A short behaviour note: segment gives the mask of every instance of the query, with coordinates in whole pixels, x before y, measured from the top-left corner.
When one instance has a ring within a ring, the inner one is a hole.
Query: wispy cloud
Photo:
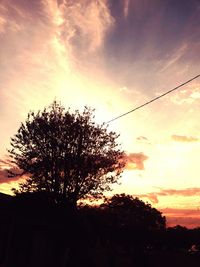
[[[198,5],[195,0],[191,0],[189,5],[186,0],[181,1],[177,0],[165,2],[161,1],[141,1],[137,0],[131,1],[111,0],[112,5],[111,12],[115,20],[115,26],[113,30],[111,28],[109,37],[106,39],[105,48],[107,59],[108,71],[112,78],[118,81],[120,85],[132,88],[138,87],[140,91],[150,95],[157,89],[167,86],[169,88],[174,85],[174,80],[183,80],[187,77],[192,76],[195,71],[198,70],[199,54],[199,26],[200,19],[198,13]]]
[[[166,62],[162,62],[164,63],[162,69],[161,68],[160,72],[164,72],[165,71],[169,68],[173,66],[172,65],[178,62],[181,58],[182,57],[183,57],[187,50],[188,46],[186,43],[182,45],[178,48],[177,48],[175,52],[171,54],[169,59],[166,59]]]
[[[171,137],[174,141],[181,142],[196,142],[200,139],[199,138],[190,136],[176,135],[172,135]]]
[[[127,18],[129,12],[129,8],[130,0],[126,0],[122,1],[124,2],[124,7],[123,11],[124,13],[124,17]]]
[[[60,26],[59,35],[62,42],[66,45],[68,50],[72,53],[75,58],[79,60],[86,57],[90,62],[90,57],[87,57],[98,51],[101,47],[104,41],[106,35],[111,26],[113,25],[114,21],[112,17],[106,0],[90,1],[86,1],[77,0],[73,1],[63,1],[63,3],[59,5],[60,15],[61,13],[62,19]]]
[[[73,95],[71,91],[80,90],[82,85],[87,82],[79,82],[81,75],[80,69],[84,70],[84,76],[92,75],[94,78],[96,69],[100,68],[102,59],[102,49],[104,49],[104,39],[115,21],[112,17],[106,0],[100,1],[58,1],[50,0],[18,1],[11,0],[0,3],[0,26],[1,42],[0,67],[0,85],[5,89],[0,91],[1,107],[4,113],[10,114],[9,110],[14,110],[17,117],[23,112],[27,111],[34,106],[39,107],[41,102],[45,104],[49,103],[55,96],[63,95],[63,91],[71,90],[69,96]],[[88,64],[94,65],[89,72],[87,68]]]
[[[136,140],[137,142],[147,144],[151,144],[147,137],[143,136],[140,136],[136,138]]]

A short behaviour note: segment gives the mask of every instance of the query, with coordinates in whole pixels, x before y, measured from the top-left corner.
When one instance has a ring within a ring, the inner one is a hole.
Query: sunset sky
[[[10,139],[16,132],[21,122],[25,120],[29,111],[42,109],[56,99],[66,107],[83,110],[85,105],[95,108],[96,122],[106,122],[123,113],[128,111],[165,92],[200,73],[200,0],[53,0],[0,0],[0,168],[0,192],[10,193],[10,189],[18,183],[6,178],[6,160]],[[137,111],[110,123],[108,128],[120,134],[120,142],[127,155],[128,164],[121,180],[121,185],[114,186],[114,193],[127,193],[141,198],[160,210],[168,217],[168,225],[182,224],[191,227],[200,226],[200,88],[200,77],[184,87]]]

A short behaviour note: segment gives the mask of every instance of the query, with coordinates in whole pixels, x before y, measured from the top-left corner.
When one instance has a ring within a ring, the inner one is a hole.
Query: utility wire
[[[157,97],[156,97],[145,103],[125,113],[123,113],[123,114],[116,117],[107,122],[106,123],[108,124],[124,116],[128,115],[128,114],[133,112],[153,102],[174,91],[185,85],[198,78],[199,76],[200,78],[200,74],[190,79],[174,88],[162,94]]]

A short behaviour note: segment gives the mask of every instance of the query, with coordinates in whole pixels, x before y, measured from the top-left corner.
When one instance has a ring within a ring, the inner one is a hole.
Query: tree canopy
[[[152,207],[149,203],[144,202],[138,198],[134,198],[133,196],[124,194],[116,194],[109,198],[104,198],[104,203],[98,206],[83,205],[79,207],[81,213],[88,223],[93,232],[96,233],[99,238],[103,242],[108,242],[135,247],[135,249],[141,248],[143,250],[146,246],[146,249],[149,245],[155,247],[160,247],[164,239],[164,235],[166,228],[166,220],[164,216],[157,209]]]
[[[118,135],[114,132],[108,130],[105,124],[98,125],[94,121],[94,112],[91,108],[85,107],[82,113],[77,110],[73,112],[69,109],[67,110],[58,103],[55,100],[50,106],[41,111],[29,113],[25,123],[22,123],[17,132],[11,140],[11,147],[9,154],[14,164],[26,174],[28,178],[24,182],[20,183],[20,189],[16,192],[26,192],[45,191],[54,195],[56,201],[60,201],[67,200],[74,203],[81,198],[91,196],[95,197],[100,195],[105,191],[111,190],[111,184],[116,183],[124,167],[124,154],[117,142]]]
[[[166,228],[166,221],[164,216],[158,210],[154,208],[148,203],[144,202],[138,198],[134,198],[133,196],[124,194],[117,194],[109,198],[108,198],[102,206],[102,208],[108,211],[114,216],[115,220],[119,226],[124,226],[133,228],[137,230],[144,230],[144,229],[152,231],[153,230],[158,230]]]

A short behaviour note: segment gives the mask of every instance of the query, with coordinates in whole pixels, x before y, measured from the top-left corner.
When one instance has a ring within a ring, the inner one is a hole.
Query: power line
[[[187,84],[196,79],[199,77],[200,77],[200,74],[190,79],[174,88],[162,94],[157,97],[156,97],[141,105],[125,113],[123,113],[123,114],[116,117],[107,122],[107,124],[116,120],[137,110],[155,101],[172,92]]]

